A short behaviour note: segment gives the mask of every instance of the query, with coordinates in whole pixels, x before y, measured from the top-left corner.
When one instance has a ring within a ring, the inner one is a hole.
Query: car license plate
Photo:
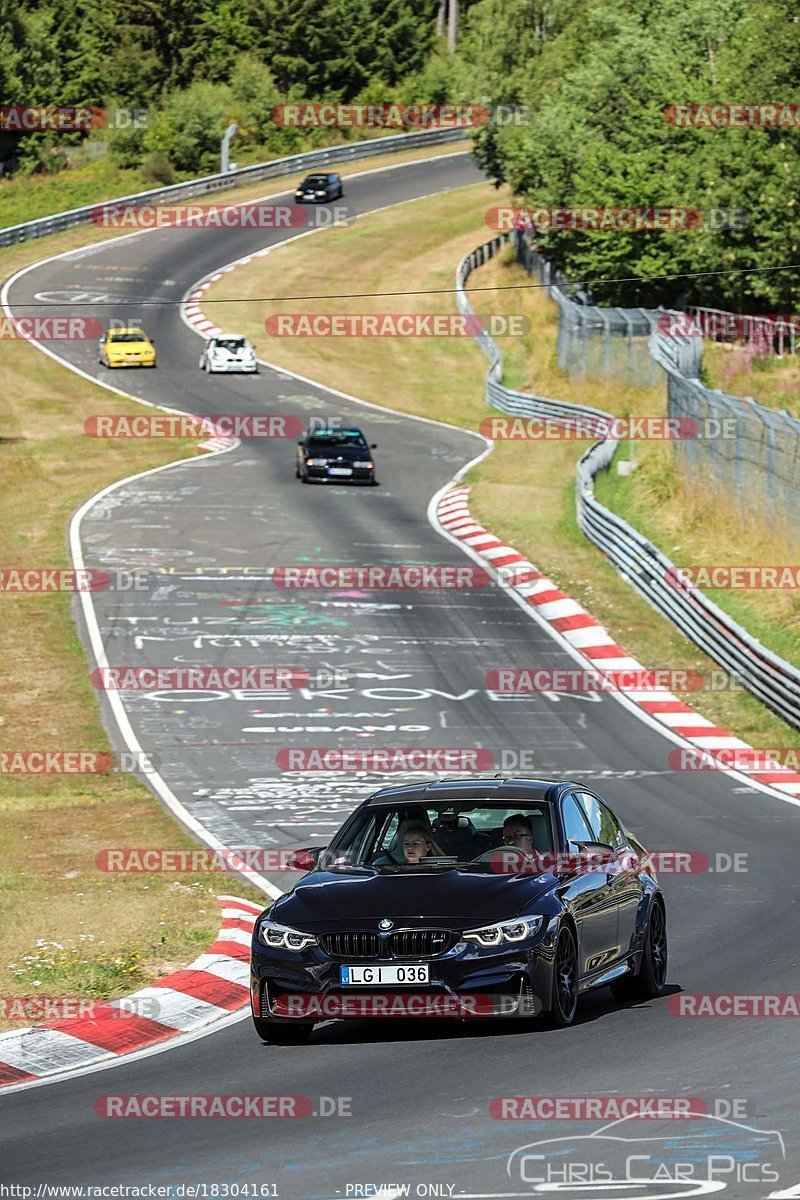
[[[429,964],[407,964],[402,966],[340,966],[340,985],[420,984],[429,982]]]
[[[352,475],[352,468],[329,468],[329,474],[332,475],[344,476],[348,476]]]

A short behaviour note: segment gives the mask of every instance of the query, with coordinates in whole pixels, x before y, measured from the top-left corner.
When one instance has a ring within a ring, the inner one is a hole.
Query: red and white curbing
[[[186,296],[183,302],[182,312],[188,323],[195,327],[207,340],[225,332],[206,316],[199,305],[205,293],[213,283],[218,282],[224,275],[250,263],[253,259],[263,257],[272,251],[273,247],[269,246],[253,254],[245,256],[222,268],[217,272],[204,278],[191,293]]]
[[[57,1020],[46,1024],[0,1034],[0,1086],[24,1083],[125,1055],[202,1028],[249,1004],[249,946],[255,918],[264,908],[255,903],[230,896],[218,896],[222,915],[220,933],[204,954],[186,967],[124,998],[95,1008],[91,1016]],[[139,1014],[153,1010],[158,1020]],[[127,1010],[130,1016],[119,1016]]]
[[[579,604],[569,597],[519,553],[474,520],[469,511],[469,486],[453,486],[442,494],[437,509],[437,518],[444,531],[462,542],[495,569],[503,568],[510,587],[526,600],[548,624],[597,670],[645,672],[645,668],[622,649],[605,629]],[[752,749],[747,743],[714,724],[666,689],[657,687],[629,688],[619,687],[621,692],[650,716],[699,749],[710,751]],[[736,771],[760,783],[794,796],[800,796],[800,773],[781,767],[765,771],[737,765]]]

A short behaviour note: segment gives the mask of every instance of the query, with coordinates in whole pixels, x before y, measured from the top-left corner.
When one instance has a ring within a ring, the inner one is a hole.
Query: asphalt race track
[[[747,856],[747,871],[663,876],[670,926],[670,992],[786,993],[795,990],[797,959],[795,807],[717,772],[677,773],[668,770],[669,739],[610,697],[498,697],[486,690],[485,672],[496,666],[571,667],[574,660],[500,589],[427,592],[280,592],[269,583],[267,568],[302,563],[466,563],[462,551],[436,533],[426,516],[430,498],[484,447],[474,435],[359,406],[287,375],[264,368],[257,377],[206,376],[196,368],[202,341],[181,320],[178,303],[148,311],[146,300],[178,301],[200,277],[283,236],[254,230],[167,229],[69,254],[25,273],[10,289],[11,309],[78,297],[69,313],[140,318],[156,339],[161,362],[156,372],[103,372],[91,343],[51,343],[50,349],[84,371],[152,402],[199,414],[265,412],[347,418],[376,442],[380,487],[302,486],[294,477],[294,440],[250,440],[234,450],[127,482],[88,510],[80,528],[86,565],[148,571],[149,591],[97,594],[98,618],[111,665],[289,665],[345,673],[331,686],[273,696],[127,693],[124,702],[135,734],[186,811],[229,846],[321,845],[350,808],[384,776],[281,772],[275,754],[286,747],[481,747],[492,751],[499,771],[524,751],[526,770],[590,779],[648,848]],[[512,1151],[539,1140],[591,1134],[603,1122],[501,1121],[488,1115],[491,1098],[523,1095],[696,1097],[735,1123],[688,1121],[731,1165],[718,1168],[724,1197],[767,1197],[800,1182],[797,1023],[790,1020],[679,1019],[668,1013],[668,999],[626,1008],[604,990],[583,1000],[576,1027],[564,1031],[390,1021],[321,1026],[306,1047],[262,1046],[248,1018],[200,1039],[106,1070],[15,1092],[0,1099],[0,1160],[5,1183],[274,1185],[285,1200],[370,1195],[353,1187],[410,1184],[410,1195],[534,1195],[533,1171],[505,1167]],[[268,1120],[104,1119],[95,1113],[97,1097],[132,1093],[304,1095],[320,1113],[320,1097],[347,1097],[351,1114]],[[348,183],[346,201],[360,213],[479,179],[465,155],[365,175]],[[649,1183],[623,1189],[561,1188],[569,1197],[698,1195],[716,1189]],[[671,1135],[661,1122],[640,1122],[623,1134],[631,1140]],[[349,283],[327,277],[320,233],[319,291]],[[475,211],[475,244],[485,235],[481,211]],[[85,302],[119,297],[119,308]],[[701,1152],[680,1146],[683,1164]],[[293,877],[271,876],[283,891]],[[280,254],[272,278],[280,291]]]

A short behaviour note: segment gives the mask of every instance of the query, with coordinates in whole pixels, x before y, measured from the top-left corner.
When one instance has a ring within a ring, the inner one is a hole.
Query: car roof
[[[245,335],[237,333],[225,333],[214,335],[210,340],[215,341],[236,339],[243,340],[247,340]]]
[[[141,333],[145,333],[141,326],[137,325],[128,325],[121,327],[115,327],[107,329],[106,333],[128,333],[132,332]]]
[[[492,776],[464,779],[441,779],[428,782],[386,787],[372,794],[364,803],[368,805],[378,805],[402,801],[411,803],[438,800],[490,800],[494,802],[528,800],[554,802],[562,792],[579,785],[573,780],[561,780],[508,776]]]

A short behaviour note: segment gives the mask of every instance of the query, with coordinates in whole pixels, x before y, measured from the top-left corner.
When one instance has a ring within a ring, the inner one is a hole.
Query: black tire
[[[631,1000],[653,999],[663,995],[666,979],[668,956],[665,909],[660,899],[655,899],[651,905],[639,969],[635,974],[624,976],[612,982],[611,989],[615,998],[622,1001]]]
[[[564,925],[559,932],[555,949],[553,968],[553,979],[550,1010],[548,1016],[549,1024],[561,1028],[573,1025],[576,1016],[578,1000],[579,967],[577,946],[574,933],[569,925]]]
[[[301,1045],[308,1041],[313,1030],[313,1024],[299,1022],[295,1023],[274,1021],[253,1016],[252,1020],[258,1035],[264,1042],[275,1045]]]

